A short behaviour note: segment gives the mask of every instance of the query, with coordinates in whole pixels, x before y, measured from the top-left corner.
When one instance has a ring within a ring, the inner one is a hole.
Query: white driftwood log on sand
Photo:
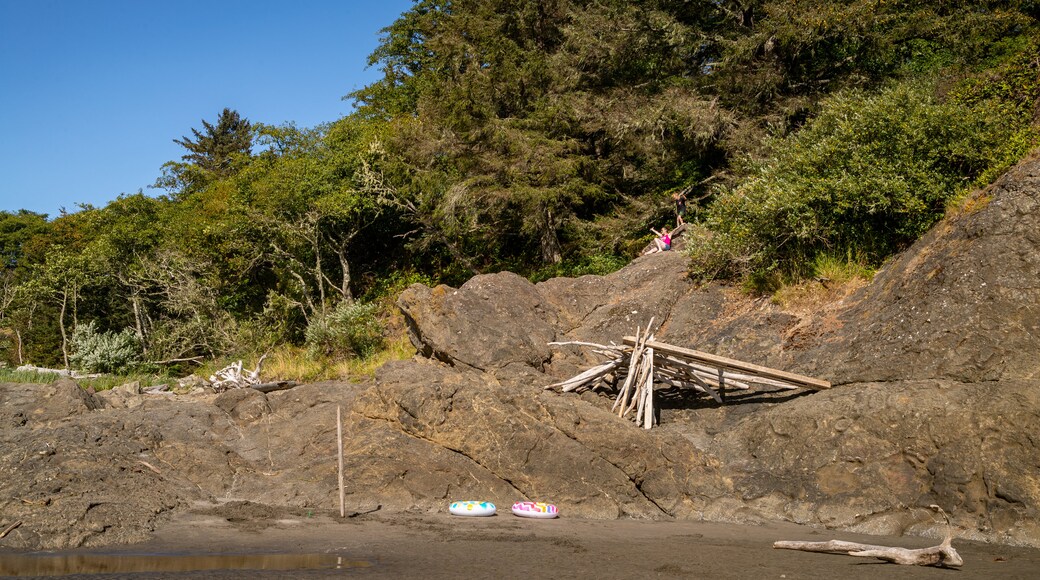
[[[847,555],[861,557],[871,557],[902,565],[910,565],[944,567],[959,567],[963,565],[963,560],[959,554],[952,546],[952,528],[948,515],[938,506],[932,504],[931,508],[939,511],[946,518],[947,528],[946,535],[942,543],[936,546],[918,549],[912,549],[865,544],[836,540],[821,542],[789,541],[778,541],[773,544],[774,548]]]
[[[748,390],[755,386],[789,389],[810,389],[817,390],[830,388],[830,383],[826,381],[656,341],[652,333],[654,320],[652,318],[645,329],[637,328],[635,336],[624,337],[622,345],[613,344],[607,345],[581,341],[548,343],[553,346],[574,346],[588,348],[607,360],[571,378],[546,386],[568,392],[604,386],[618,390],[612,410],[624,417],[635,411],[634,422],[648,430],[657,422],[653,392],[655,383],[691,389],[708,395],[721,404],[726,402],[726,389]]]

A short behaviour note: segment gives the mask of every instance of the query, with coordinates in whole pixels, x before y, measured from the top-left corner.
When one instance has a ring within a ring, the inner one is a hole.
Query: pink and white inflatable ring
[[[514,503],[511,510],[513,514],[521,517],[545,519],[555,518],[559,516],[557,506],[547,503],[524,501]]]

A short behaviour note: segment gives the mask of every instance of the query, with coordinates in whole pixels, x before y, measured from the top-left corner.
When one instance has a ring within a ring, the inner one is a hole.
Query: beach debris
[[[568,379],[546,386],[546,389],[559,388],[563,393],[603,386],[618,390],[612,410],[623,418],[635,410],[634,422],[648,430],[659,421],[654,411],[653,389],[655,383],[690,388],[708,395],[721,404],[726,403],[726,389],[750,390],[753,385],[787,389],[806,388],[816,390],[828,389],[831,385],[826,381],[657,341],[653,335],[654,319],[644,329],[637,327],[635,336],[623,336],[622,345],[612,343],[608,345],[578,341],[547,343],[552,346],[576,346],[588,348],[608,360]],[[617,387],[623,375],[623,383]]]
[[[242,388],[260,384],[260,374],[263,362],[267,355],[266,352],[258,361],[256,367],[253,371],[249,371],[243,374],[243,361],[240,360],[225,367],[217,371],[209,377],[210,386],[218,392],[234,388]]]
[[[160,470],[151,464],[145,461],[141,460],[138,461],[138,462],[156,474],[161,476],[162,475]]]
[[[774,548],[847,555],[861,557],[872,557],[902,565],[933,566],[947,568],[956,568],[963,565],[963,560],[959,554],[952,546],[952,526],[946,512],[936,505],[929,506],[940,512],[946,520],[947,531],[943,542],[936,546],[918,549],[912,549],[865,544],[836,540],[821,542],[789,541],[778,541],[773,544]]]
[[[1,531],[0,532],[0,539],[1,539],[8,535],[12,531],[18,527],[23,523],[21,520],[18,520]]]
[[[27,364],[19,366],[14,370],[17,372],[31,372],[39,374],[54,374],[75,379],[94,378],[98,378],[103,376],[103,374],[97,373],[89,373],[81,371],[69,369],[59,369],[35,366]]]

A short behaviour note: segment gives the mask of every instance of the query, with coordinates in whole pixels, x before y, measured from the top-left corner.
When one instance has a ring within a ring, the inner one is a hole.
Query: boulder
[[[413,345],[423,354],[453,365],[459,365],[482,370],[489,370],[517,363],[539,369],[549,360],[551,353],[547,343],[555,339],[556,310],[542,299],[534,284],[515,274],[504,272],[496,274],[476,276],[457,289],[442,285],[432,289],[421,285],[413,285],[400,295],[398,304],[405,318]]]

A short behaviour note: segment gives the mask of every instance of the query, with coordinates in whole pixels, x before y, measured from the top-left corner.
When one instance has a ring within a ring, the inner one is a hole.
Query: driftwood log
[[[34,372],[40,374],[54,374],[75,379],[92,378],[98,378],[104,376],[99,373],[90,373],[69,369],[58,369],[43,367],[39,367],[34,365],[26,364],[15,368],[16,372]]]
[[[1,539],[8,535],[12,531],[20,526],[23,523],[20,519],[4,529],[3,531],[0,531],[0,539]]]
[[[791,541],[778,541],[773,544],[774,548],[847,555],[861,557],[871,557],[902,565],[910,565],[944,567],[959,567],[963,565],[963,560],[959,554],[952,546],[952,528],[947,514],[936,505],[931,508],[938,510],[947,520],[947,533],[942,543],[936,546],[918,549],[912,549],[865,544],[838,540],[819,542]]]
[[[209,377],[210,385],[218,392],[233,388],[240,388],[249,387],[261,384],[260,377],[262,365],[268,354],[264,354],[258,361],[254,370],[243,373],[243,361],[240,360],[217,371]]]
[[[274,382],[261,383],[253,385],[249,385],[250,388],[264,393],[268,393],[276,391],[289,389],[298,385],[298,383],[294,381],[278,381]]]

